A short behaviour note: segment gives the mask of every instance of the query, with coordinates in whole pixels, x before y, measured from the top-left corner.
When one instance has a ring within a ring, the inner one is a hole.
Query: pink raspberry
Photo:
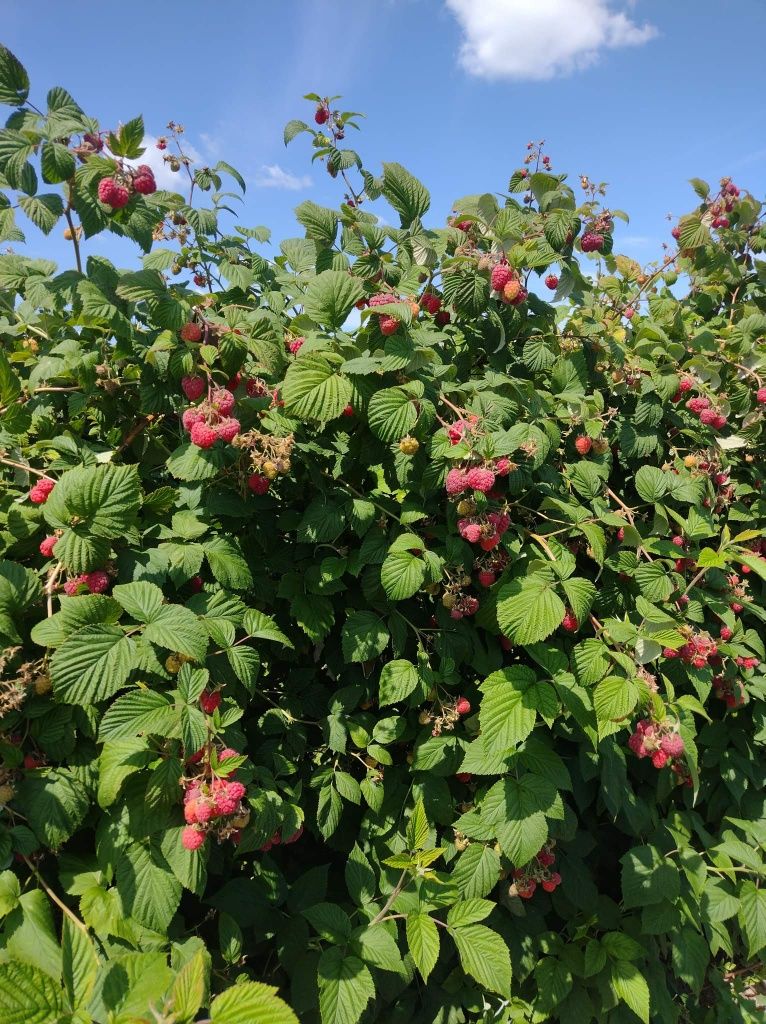
[[[496,580],[496,576],[494,572],[487,570],[483,570],[478,573],[477,579],[480,585],[483,587],[487,588],[492,586]]]
[[[477,467],[468,471],[466,475],[466,482],[468,487],[481,492],[485,493],[491,490],[495,482],[495,475],[493,471],[487,468]]]
[[[592,447],[592,439],[586,435],[580,435],[575,440],[575,447],[578,453],[582,456],[588,455]]]
[[[185,323],[178,333],[182,340],[195,343],[201,341],[203,333],[199,324],[192,322]]]
[[[683,537],[679,535],[675,535],[672,539],[672,544],[680,548],[684,548],[684,541]]]
[[[595,232],[587,232],[582,236],[581,243],[582,251],[587,253],[594,252],[600,252],[604,244],[604,236]]]
[[[185,849],[189,851],[195,851],[204,845],[206,837],[204,832],[197,829],[192,825],[189,825],[183,829],[182,836],[182,844]]]
[[[672,732],[665,735],[662,739],[660,745],[660,749],[669,757],[676,758],[681,756],[684,752],[684,742],[681,736],[677,732]]]
[[[228,443],[229,443],[236,437],[240,430],[240,422],[235,418],[228,417],[222,420],[217,426],[217,433],[219,438]]]
[[[617,540],[621,542],[624,540],[625,532],[624,527],[622,527],[618,529],[617,534]]]
[[[49,536],[46,536],[39,546],[40,553],[47,558],[51,557],[53,554],[53,550],[59,538],[53,534]]]
[[[198,822],[198,818],[197,814],[199,801],[196,797],[185,801],[183,811],[185,820],[187,824],[194,824]]]
[[[456,703],[455,709],[457,714],[461,716],[464,716],[470,713],[471,709],[471,703],[464,697],[459,697]]]
[[[720,639],[725,642],[727,642],[731,639],[733,635],[733,631],[727,626],[723,626],[720,631]]]
[[[505,512],[492,511],[487,514],[487,518],[490,524],[494,526],[501,535],[505,533],[510,525],[510,515]]]
[[[511,470],[511,461],[506,457],[502,457],[497,459],[494,466],[494,471],[496,476],[503,477],[508,475]]]
[[[193,424],[190,433],[190,438],[193,444],[203,449],[208,449],[213,446],[218,437],[218,432],[206,423],[199,421]]]
[[[657,749],[651,756],[652,765],[657,769],[665,767],[669,759],[668,753],[661,749]]]
[[[37,482],[30,490],[28,494],[29,500],[34,504],[40,505],[45,503],[55,486],[55,481],[45,478],[40,478]]]
[[[133,179],[133,186],[136,192],[143,195],[149,195],[154,193],[157,189],[156,181],[152,169],[147,165],[139,165],[138,172]]]
[[[384,292],[375,294],[369,297],[368,304],[370,307],[374,307],[391,303],[395,303],[399,301],[399,297],[391,293]]]
[[[692,378],[687,376],[681,378],[678,389],[682,392],[687,392],[691,390],[694,386],[694,382]]]
[[[631,307],[626,307],[623,312],[623,314],[627,319],[631,320],[635,314],[635,310]]]
[[[575,615],[571,611],[567,611],[561,622],[562,627],[569,632],[576,632],[579,627],[578,621]]]
[[[197,376],[191,376],[187,375],[182,378],[181,383],[182,388],[187,398],[191,401],[196,401],[205,392],[206,384],[204,378]]]
[[[213,784],[213,796],[216,812],[220,815],[228,815],[234,813],[246,791],[244,785],[240,782],[217,779]]]
[[[479,541],[479,545],[483,551],[489,551],[494,549],[499,543],[501,539],[500,533],[495,533],[489,537],[482,537]]]
[[[80,575],[65,582],[63,586],[64,592],[69,596],[75,596],[81,592],[81,588],[85,585],[85,575]]]
[[[216,814],[215,807],[210,800],[202,798],[196,801],[196,815],[198,824],[204,824],[211,820]]]
[[[462,537],[470,543],[476,543],[480,541],[482,536],[482,527],[477,523],[465,522],[464,526],[459,526],[459,531]]]
[[[381,316],[379,322],[381,333],[385,336],[391,336],[397,332],[399,327],[399,321],[396,317],[390,316]]]
[[[766,404],[766,387],[762,388],[759,388],[756,394],[756,401],[760,404]]]
[[[455,495],[463,492],[469,486],[467,474],[462,470],[455,468],[448,472],[445,485],[446,489],[448,495]]]
[[[232,748],[225,748],[218,754],[218,759],[219,763],[232,758],[236,758],[241,756],[240,753]]]
[[[545,279],[545,286],[551,290],[555,290],[558,286],[559,282],[559,278],[554,274],[549,274]]]
[[[128,189],[123,186],[118,184],[113,178],[107,177],[100,181],[98,187],[98,197],[100,201],[114,209],[118,209],[123,207],[128,203],[130,196]]]
[[[680,238],[680,228],[677,226],[671,230],[671,234],[672,236],[675,240],[679,240]]]
[[[233,394],[225,388],[217,388],[211,393],[210,402],[222,416],[228,416],[234,408],[236,400]]]
[[[721,413],[717,413],[711,424],[714,428],[720,430],[726,425],[727,421],[727,417]]]
[[[686,403],[686,407],[691,411],[695,413],[700,413],[710,407],[711,403],[707,397],[703,396],[700,396],[689,399]]]
[[[719,415],[712,409],[703,409],[699,415],[700,422],[706,425],[713,425],[716,421]]]
[[[436,314],[439,310],[442,302],[441,297],[433,293],[426,292],[420,298],[420,304],[422,308],[432,315]]]
[[[184,428],[190,432],[195,423],[202,422],[204,421],[204,413],[197,408],[190,408],[185,410],[182,416],[182,421]]]
[[[89,589],[91,593],[97,594],[102,593],[107,590],[110,584],[110,578],[107,572],[103,570],[95,570],[84,575],[84,582]]]
[[[264,476],[255,472],[248,477],[248,486],[251,491],[258,495],[262,495],[266,493],[270,486],[270,481]]]
[[[512,269],[505,263],[500,263],[493,268],[491,274],[491,286],[494,291],[502,292],[506,284],[512,280],[514,276]]]
[[[305,338],[301,337],[289,341],[288,348],[291,354],[296,355],[300,350],[305,342]]]

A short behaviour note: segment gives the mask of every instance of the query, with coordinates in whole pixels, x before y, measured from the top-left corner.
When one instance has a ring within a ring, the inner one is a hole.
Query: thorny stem
[[[4,457],[0,457],[0,463],[40,477],[40,478],[49,480],[55,484],[55,479],[44,472],[35,468]]]
[[[86,934],[88,933],[88,928],[86,924],[77,917],[74,913],[56,894],[48,885],[42,876],[30,860],[24,855],[22,855],[24,861],[29,869],[35,877],[37,881],[52,901],[61,909],[63,913],[69,917],[72,922]]]
[[[370,926],[380,923],[386,916],[391,907],[405,887],[408,879],[408,871],[404,869],[395,887],[391,893],[383,907],[370,923]]]
[[[58,579],[64,567],[63,562],[58,562],[50,571],[45,589],[47,612],[47,617],[53,616],[53,596]]]
[[[68,201],[64,211],[71,235],[71,239],[74,250],[77,271],[83,274],[81,257],[79,245],[78,232],[71,214],[73,186],[70,182]]]

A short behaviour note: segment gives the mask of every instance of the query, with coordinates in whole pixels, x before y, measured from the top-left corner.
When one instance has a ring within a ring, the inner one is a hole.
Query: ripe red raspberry
[[[80,593],[85,583],[85,575],[80,575],[65,582],[63,586],[64,593],[70,596],[75,596]]]
[[[133,186],[136,192],[143,195],[149,195],[154,193],[157,189],[155,178],[151,169],[147,167],[148,173],[143,172],[135,176],[133,180]]]
[[[626,307],[624,311],[624,315],[628,320],[632,319],[635,314],[635,310],[631,307]]]
[[[248,397],[255,398],[262,397],[267,393],[264,383],[260,379],[256,378],[247,380],[245,386]]]
[[[759,388],[756,394],[756,399],[757,403],[762,404],[766,404],[766,387],[762,388]]]
[[[199,421],[193,424],[190,433],[191,442],[202,449],[208,449],[212,447],[216,441],[218,437],[217,431],[206,423]]]
[[[724,216],[719,216],[714,218],[712,222],[712,226],[717,229],[724,228],[728,228],[730,223],[728,218]]]
[[[349,404],[344,407],[342,414],[345,417],[350,417],[354,416],[355,412],[353,405]]]
[[[185,849],[189,851],[195,851],[204,845],[206,838],[205,833],[197,829],[192,825],[188,825],[183,829],[182,836],[182,844]]]
[[[182,340],[189,342],[199,342],[202,338],[202,330],[200,326],[193,322],[187,322],[180,330],[179,334]]]
[[[199,288],[204,288],[208,283],[208,279],[206,275],[199,273],[195,273],[193,276],[193,283]]]
[[[155,144],[157,149],[161,151],[165,150],[167,147],[167,141],[163,136],[157,140]]]
[[[470,220],[462,220],[454,224],[454,227],[464,232],[469,232],[472,228],[474,222]]]
[[[562,620],[561,624],[564,629],[569,632],[576,632],[579,627],[578,621],[575,615],[571,611],[567,611]]]
[[[561,884],[561,875],[557,872],[553,872],[549,879],[543,879],[541,884],[544,891],[551,893]]]
[[[471,703],[464,697],[459,697],[456,703],[455,709],[457,714],[461,716],[464,716],[470,713],[471,709]]]
[[[472,774],[469,772],[459,772],[454,776],[458,781],[462,783],[466,783],[470,782],[472,778]]]
[[[592,447],[592,439],[586,435],[579,435],[575,441],[575,447],[578,453],[583,456],[587,455],[590,451]]]
[[[485,493],[491,490],[495,482],[495,475],[493,471],[487,468],[477,467],[468,471],[465,477],[467,487]]]
[[[33,770],[42,766],[44,762],[36,755],[29,753],[24,756],[23,763],[24,770]]]
[[[182,417],[183,428],[190,432],[195,423],[202,422],[204,421],[204,413],[197,408],[190,408],[185,410]]]
[[[39,546],[39,552],[47,558],[53,556],[53,550],[59,538],[53,534],[49,536],[46,536]]]
[[[537,885],[536,881],[532,879],[529,879],[522,883],[518,882],[516,884],[516,889],[518,896],[524,899],[530,899],[534,895]]]
[[[727,626],[723,626],[720,631],[720,639],[725,642],[727,642],[731,639],[733,635],[733,631]]]
[[[441,297],[431,292],[426,292],[420,298],[420,306],[430,314],[435,315],[439,310],[442,302]]]
[[[714,410],[705,408],[699,414],[700,422],[706,425],[713,425],[719,416]]]
[[[97,594],[102,593],[107,590],[110,584],[110,576],[103,570],[95,570],[84,575],[84,582],[89,589],[91,593]]]
[[[314,115],[314,119],[317,124],[322,125],[326,123],[329,119],[330,115],[329,107],[321,103],[317,108]]]
[[[555,862],[556,858],[552,851],[545,848],[542,848],[536,856],[537,861],[543,866],[546,867],[552,866]]]
[[[222,416],[229,416],[233,409],[236,401],[234,395],[227,388],[216,388],[212,393],[210,397],[210,402]]]
[[[496,580],[496,576],[494,572],[487,570],[483,570],[478,573],[477,579],[481,586],[487,588],[493,585]]]
[[[720,430],[726,425],[727,421],[727,417],[721,413],[717,413],[711,424],[714,429]]]
[[[228,380],[225,386],[226,390],[227,390],[233,393],[241,383],[241,375],[238,371],[233,377]]]
[[[449,311],[441,310],[436,313],[434,318],[436,326],[442,327],[450,323],[451,317]]]
[[[114,209],[118,209],[123,207],[128,203],[130,196],[129,192],[124,186],[120,185],[111,177],[106,177],[99,182],[97,193],[100,201]]]
[[[236,437],[240,430],[240,422],[235,418],[229,417],[221,421],[217,426],[217,433],[219,438],[228,443],[229,443]]]
[[[246,791],[244,785],[239,782],[216,779],[212,787],[215,810],[219,815],[228,815],[234,813]]]
[[[399,327],[399,321],[396,317],[390,316],[381,316],[379,322],[381,333],[385,336],[391,336],[397,332]]]
[[[624,527],[620,527],[616,535],[617,536],[617,540],[621,542],[624,540],[625,532]]]
[[[270,483],[269,479],[262,475],[255,472],[248,477],[248,486],[251,491],[258,495],[262,495],[266,493],[270,487]]]
[[[660,746],[662,751],[670,757],[676,758],[682,756],[684,752],[684,742],[681,736],[677,732],[672,732],[665,735],[661,740]]]
[[[189,794],[188,793],[183,808],[184,818],[187,824],[194,824],[199,820],[197,815],[199,800],[193,797],[188,799]]]
[[[203,579],[200,575],[195,575],[189,582],[189,586],[193,593],[199,593],[203,589],[204,583]]]
[[[448,472],[445,485],[446,489],[448,495],[455,495],[463,492],[469,486],[468,481],[468,475],[462,470],[455,468]]]
[[[202,798],[196,801],[196,815],[198,823],[203,824],[211,820],[216,814],[216,809],[212,801]]]
[[[500,263],[493,268],[491,274],[491,286],[494,291],[502,292],[505,287],[514,277],[514,272],[508,264],[504,263]]]
[[[45,478],[40,478],[37,482],[30,490],[28,496],[31,502],[38,505],[43,504],[47,501],[50,494],[53,490],[55,486],[55,481]]]
[[[581,244],[582,251],[586,253],[595,252],[600,252],[604,244],[604,236],[595,232],[587,232],[582,237]]]
[[[288,348],[291,354],[297,355],[300,350],[303,346],[305,342],[305,338],[300,337],[292,340],[288,343]]]
[[[710,407],[711,403],[707,397],[703,396],[699,396],[689,399],[686,403],[686,407],[691,411],[698,414]]]
[[[481,541],[482,537],[482,529],[480,524],[467,521],[462,521],[457,525],[461,536],[470,543],[477,543]]]
[[[191,401],[196,401],[205,392],[206,384],[204,378],[197,376],[191,376],[187,375],[182,378],[181,383],[182,388],[187,398]]]
[[[200,705],[203,711],[208,715],[212,715],[219,706],[221,702],[221,691],[216,691],[210,692],[204,690],[199,699]]]
[[[687,392],[693,388],[694,384],[693,378],[688,377],[682,377],[679,383],[679,390],[682,392]]]
[[[657,749],[651,756],[652,765],[657,769],[665,767],[669,759],[668,755],[661,749]]]
[[[545,286],[551,290],[555,290],[558,286],[559,282],[559,278],[554,274],[549,274],[545,279]]]

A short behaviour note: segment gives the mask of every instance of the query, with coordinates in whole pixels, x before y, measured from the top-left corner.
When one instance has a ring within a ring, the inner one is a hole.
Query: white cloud
[[[278,164],[262,165],[260,172],[253,179],[256,187],[275,188],[294,191],[305,189],[311,186],[313,180],[308,176],[297,176],[283,169]]]
[[[464,33],[459,58],[461,66],[471,75],[488,79],[500,78],[542,80],[585,68],[594,63],[604,49],[641,45],[656,35],[656,29],[649,24],[639,25],[622,12],[612,9],[609,0],[446,0],[446,4],[456,17]]]
[[[153,170],[158,189],[186,194],[189,189],[189,178],[183,169],[173,173],[163,158],[166,154],[177,155],[177,150],[173,144],[169,142],[167,150],[159,151],[156,146],[157,137],[150,135],[145,135],[142,144],[145,149],[143,155],[135,160],[125,160],[126,164],[133,167],[143,164],[150,166]],[[181,144],[185,154],[192,160],[192,171],[203,162],[201,156],[194,146],[184,138]]]

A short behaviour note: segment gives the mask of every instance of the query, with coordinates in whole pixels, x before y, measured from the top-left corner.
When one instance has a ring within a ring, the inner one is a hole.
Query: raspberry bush
[[[397,162],[372,173],[342,141],[358,117],[311,93],[308,121],[289,122],[284,140],[306,140],[343,194],[337,210],[304,201],[295,212],[304,234],[267,250],[268,230],[232,223],[230,189],[245,186],[232,166],[194,167],[175,123],[157,145],[179,180],[178,193],[159,190],[143,158],[141,118],[106,131],[60,87],[33,105],[24,67],[0,50],[0,100],[12,109],[0,139],[0,342],[0,632],[5,650],[0,663],[0,1021],[193,1024],[517,1021],[719,1023],[758,1020],[766,929],[764,773],[764,419],[766,404],[766,234],[759,200],[726,178],[716,190],[696,179],[697,207],[674,225],[662,259],[646,268],[622,255],[603,187],[583,177],[573,189],[536,145],[504,189],[458,199],[445,227],[429,219],[429,191]],[[23,218],[72,240],[72,266],[23,256]],[[134,240],[137,266],[127,272],[97,253],[103,231]],[[367,210],[384,199],[400,220],[394,228]]]

